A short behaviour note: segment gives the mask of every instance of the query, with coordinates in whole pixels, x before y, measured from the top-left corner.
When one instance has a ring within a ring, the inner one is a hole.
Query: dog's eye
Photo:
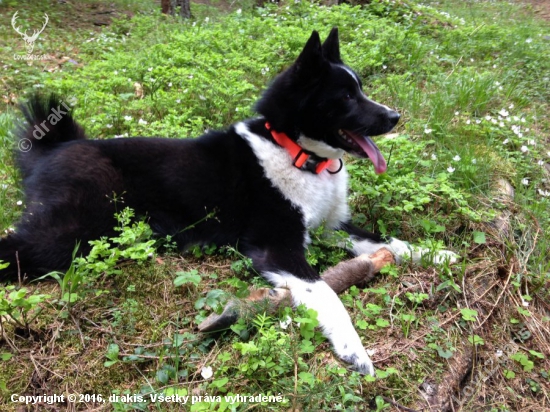
[[[344,101],[349,101],[353,99],[354,98],[350,95],[352,94],[347,93],[349,94],[346,94],[343,98]]]

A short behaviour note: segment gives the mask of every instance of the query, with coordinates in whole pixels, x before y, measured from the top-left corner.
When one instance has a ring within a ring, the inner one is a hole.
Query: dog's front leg
[[[357,256],[361,254],[372,254],[384,247],[391,251],[394,255],[397,263],[401,263],[405,259],[411,259],[413,262],[418,263],[427,258],[432,263],[437,265],[445,262],[454,263],[461,257],[455,253],[447,250],[437,251],[433,253],[428,249],[410,245],[396,238],[390,237],[386,237],[366,231],[348,222],[341,225],[341,229],[349,234],[351,243],[344,246]]]
[[[330,341],[338,357],[348,363],[352,364],[354,369],[363,374],[374,375],[374,366],[362,344],[361,340],[354,327],[347,311],[335,292],[324,282],[316,272],[307,262],[302,252],[294,253],[288,250],[284,251],[264,250],[259,254],[255,253],[251,256],[256,267],[268,281],[276,287],[290,289],[294,306],[303,304],[310,309],[314,309],[318,315],[317,319],[325,337]]]

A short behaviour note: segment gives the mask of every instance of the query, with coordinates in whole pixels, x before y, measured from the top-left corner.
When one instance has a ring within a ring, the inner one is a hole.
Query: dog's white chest
[[[338,174],[331,174],[326,170],[318,174],[300,170],[292,165],[292,159],[286,150],[261,137],[249,131],[245,123],[238,123],[235,130],[248,142],[264,170],[266,176],[279,191],[296,207],[301,211],[305,225],[308,229],[315,228],[325,222],[329,228],[337,228],[341,222],[349,220],[349,209],[347,203],[347,173],[344,167]]]

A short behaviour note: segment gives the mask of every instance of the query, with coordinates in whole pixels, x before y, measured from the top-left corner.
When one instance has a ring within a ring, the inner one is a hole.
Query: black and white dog
[[[385,239],[352,226],[347,201],[347,174],[342,161],[344,153],[370,159],[377,173],[383,173],[388,165],[371,137],[389,132],[400,119],[397,112],[366,98],[360,79],[340,58],[338,33],[335,27],[322,45],[317,32],[313,32],[295,63],[276,78],[255,106],[261,117],[237,123],[224,132],[210,132],[196,139],[137,138],[87,141],[83,130],[67,112],[53,124],[48,120],[53,110],[63,112],[63,102],[54,97],[42,98],[35,96],[23,110],[28,124],[19,133],[19,139],[29,139],[33,146],[28,152],[19,152],[17,160],[22,174],[27,207],[14,233],[0,240],[0,259],[10,265],[0,273],[0,282],[13,279],[22,274],[30,278],[55,270],[68,269],[76,242],[80,240],[81,254],[89,251],[88,241],[114,234],[116,204],[133,208],[138,216],[145,217],[154,231],[162,236],[171,235],[182,249],[193,244],[236,245],[240,251],[251,258],[256,269],[275,286],[290,288],[295,304],[303,304],[317,311],[320,325],[340,358],[352,364],[358,372],[373,374],[374,369],[348,314],[340,300],[305,259],[304,248],[309,239],[308,230],[324,223],[327,227],[346,231],[350,234],[355,254],[372,253],[382,247],[389,247],[398,257],[411,256],[417,260],[423,251],[412,253],[405,243],[393,238]],[[47,126],[47,132],[39,139],[35,138],[37,125]],[[442,252],[441,256],[454,259],[452,252]]]

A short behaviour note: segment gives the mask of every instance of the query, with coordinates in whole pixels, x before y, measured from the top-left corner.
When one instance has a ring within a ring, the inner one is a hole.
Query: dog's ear
[[[334,27],[325,41],[322,46],[323,54],[328,61],[332,63],[341,64],[343,63],[340,57],[339,41],[338,34],[338,28]]]
[[[294,66],[296,75],[308,78],[320,74],[326,63],[326,61],[323,55],[323,51],[319,35],[317,31],[313,31],[310,37],[296,61]]]

